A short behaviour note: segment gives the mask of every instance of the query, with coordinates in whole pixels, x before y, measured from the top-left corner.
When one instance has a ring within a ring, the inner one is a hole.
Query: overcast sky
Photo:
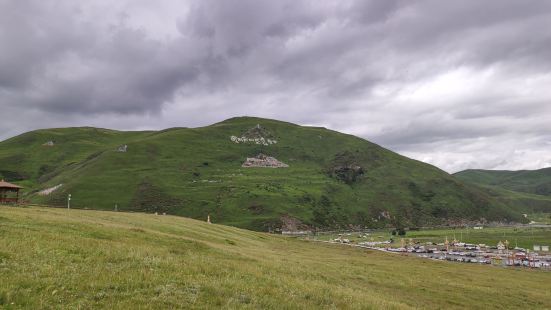
[[[472,168],[499,169],[535,169],[551,166],[551,1],[512,0],[434,1],[387,0],[367,1],[231,0],[88,0],[0,0],[0,140],[32,129],[71,126],[93,126],[129,130],[203,126],[235,116],[249,115],[272,118],[308,125],[322,126],[363,137],[404,155],[433,164],[449,172]]]

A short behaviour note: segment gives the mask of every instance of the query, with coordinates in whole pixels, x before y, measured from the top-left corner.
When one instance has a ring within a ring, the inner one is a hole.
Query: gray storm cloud
[[[193,0],[138,1],[0,0],[0,104],[6,117],[0,124],[0,139],[35,128],[88,125],[125,129],[157,129],[174,126],[198,126],[240,115],[253,115],[327,127],[361,136],[408,156],[429,162],[451,172],[469,168],[512,169],[531,169],[551,166],[551,89],[551,58],[549,54],[551,47],[551,2],[543,0],[435,1],[352,1],[243,0],[235,1]]]

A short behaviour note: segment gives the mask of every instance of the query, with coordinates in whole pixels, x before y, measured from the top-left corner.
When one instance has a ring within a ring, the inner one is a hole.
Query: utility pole
[[[68,194],[67,203],[67,209],[71,209],[70,208],[71,194]]]

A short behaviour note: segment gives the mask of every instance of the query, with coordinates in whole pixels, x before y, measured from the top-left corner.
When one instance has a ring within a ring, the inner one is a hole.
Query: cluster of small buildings
[[[535,268],[547,270],[551,270],[551,253],[549,253],[549,246],[534,245],[534,251],[517,247],[511,249],[507,240],[498,242],[495,246],[483,244],[476,244],[461,242],[455,239],[450,241],[446,238],[444,242],[440,243],[428,242],[423,243],[409,239],[404,238],[400,240],[402,246],[398,247],[392,247],[393,240],[375,240],[372,237],[370,241],[351,240],[346,237],[352,234],[338,234],[337,238],[331,239],[325,242],[344,244],[352,246],[393,253],[399,253],[405,255],[413,255],[424,258],[436,260],[468,263],[489,264],[499,266],[511,266]],[[359,233],[358,238],[369,238],[369,234],[363,234]]]
[[[490,246],[483,244],[472,244],[454,241],[452,242],[446,242],[437,244],[430,242],[423,244],[416,244],[404,245],[398,248],[381,248],[377,248],[388,252],[409,253],[425,258],[458,262],[471,263],[490,264],[502,266],[512,266],[551,269],[551,255],[543,253],[541,246],[537,246],[540,252],[534,252],[530,253],[529,250],[517,247],[509,251],[507,240],[506,242],[499,241],[496,246]],[[373,246],[364,242],[359,244],[366,247]]]
[[[359,245],[364,246],[370,247],[383,245],[390,244],[393,242],[389,240],[384,240],[386,241],[367,241],[358,243]]]
[[[293,236],[307,236],[313,233],[309,230],[283,230],[281,231],[282,235]]]

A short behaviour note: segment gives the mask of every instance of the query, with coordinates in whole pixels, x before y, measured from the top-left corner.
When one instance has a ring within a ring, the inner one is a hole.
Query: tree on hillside
[[[331,223],[331,202],[327,196],[322,195],[319,201],[314,202],[313,209],[313,222],[322,227],[329,227]]]

